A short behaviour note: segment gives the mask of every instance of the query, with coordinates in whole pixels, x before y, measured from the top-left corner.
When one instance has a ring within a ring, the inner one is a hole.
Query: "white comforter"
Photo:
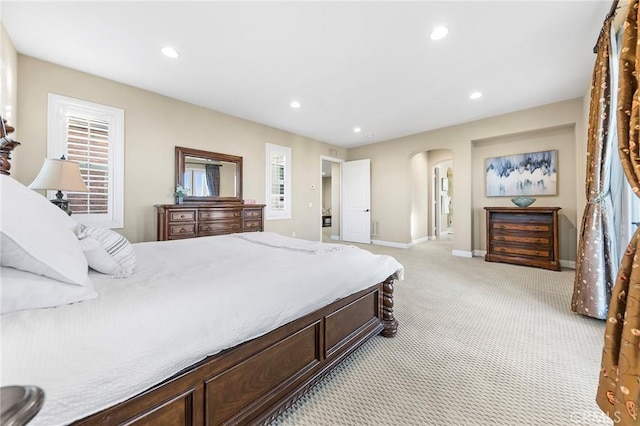
[[[30,424],[50,426],[69,423],[129,398],[209,355],[259,336],[331,302],[382,281],[392,274],[402,279],[403,267],[390,256],[377,256],[356,247],[295,240],[269,233],[255,233],[202,238],[178,241],[134,244],[139,265],[133,277],[118,280],[96,273],[90,275],[100,295],[97,299],[55,308],[26,311],[3,315],[1,319],[1,385],[35,385],[45,389],[46,399],[43,408]]]

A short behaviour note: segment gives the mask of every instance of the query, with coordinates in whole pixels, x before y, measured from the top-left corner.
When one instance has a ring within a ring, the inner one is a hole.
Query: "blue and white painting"
[[[491,158],[486,160],[486,174],[487,196],[524,196],[557,195],[557,150],[536,152]]]

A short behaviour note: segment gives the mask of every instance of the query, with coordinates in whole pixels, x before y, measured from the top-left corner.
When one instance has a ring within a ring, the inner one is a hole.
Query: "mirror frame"
[[[184,185],[183,179],[185,170],[185,157],[189,156],[218,161],[232,162],[236,164],[236,197],[189,196],[184,196],[184,202],[242,202],[242,171],[243,157],[225,154],[195,149],[175,146],[176,173],[175,178],[176,185]]]

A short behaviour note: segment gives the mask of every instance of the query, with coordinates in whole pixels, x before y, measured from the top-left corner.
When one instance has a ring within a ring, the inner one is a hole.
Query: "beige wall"
[[[346,150],[300,136],[142,90],[23,55],[18,55],[18,86],[21,147],[15,152],[20,158],[20,167],[16,169],[15,177],[24,184],[29,184],[37,174],[46,154],[47,93],[55,93],[119,108],[125,110],[125,225],[121,232],[133,242],[156,240],[156,216],[153,204],[173,203],[174,167],[174,149],[175,145],[242,156],[244,164],[243,177],[243,197],[263,202],[265,198],[265,142],[292,147],[292,220],[264,221],[266,230],[313,240],[318,240],[321,224],[320,210],[322,192],[311,187],[321,188],[321,154],[346,159]]]
[[[320,156],[329,154],[333,157],[347,158],[346,150],[296,135],[42,61],[14,53],[15,49],[2,28],[2,109],[9,105],[14,110],[14,124],[20,116],[20,140],[24,143],[14,154],[13,176],[27,185],[35,177],[46,154],[46,125],[47,93],[55,93],[125,109],[125,226],[122,233],[135,242],[156,239],[155,203],[172,203],[175,145],[228,153],[244,157],[244,197],[264,202],[264,144],[268,142],[293,147],[292,220],[266,221],[266,230],[317,240],[321,223],[319,213],[322,203]],[[379,221],[377,240],[405,244],[433,234],[429,199],[434,194],[419,187],[424,179],[431,184],[433,162],[426,167],[413,161],[425,161],[429,151],[446,150],[452,154],[454,168],[453,191],[454,228],[453,253],[465,255],[484,249],[483,193],[484,177],[477,166],[485,157],[532,151],[532,141],[523,140],[521,134],[534,135],[534,139],[552,137],[543,146],[562,144],[559,177],[562,186],[558,197],[535,205],[561,205],[561,259],[575,260],[576,229],[584,207],[583,185],[584,177],[587,101],[581,98],[409,136],[349,150],[349,159],[372,158],[372,220]],[[12,85],[4,86],[10,80],[18,90],[11,101]],[[335,229],[337,211],[333,205]],[[562,128],[563,135],[552,134]],[[568,164],[570,156],[578,160]]]
[[[559,220],[560,260],[575,261],[576,251],[576,245],[570,243],[576,241],[576,223],[578,215],[576,209],[576,153],[574,125],[551,129],[543,129],[522,134],[474,141],[472,170],[475,177],[473,185],[474,233],[474,249],[478,251],[485,251],[486,245],[486,213],[483,208],[487,206],[508,207],[514,207],[510,200],[513,197],[486,197],[485,168],[485,159],[499,156],[539,151],[558,150],[558,191],[556,196],[537,196],[533,207],[560,207]]]
[[[18,56],[15,48],[1,21],[0,24],[0,115],[9,123],[16,128],[15,132],[11,134],[12,139],[19,140],[19,125],[17,121],[17,115],[15,112],[17,109],[17,82]],[[17,158],[13,157],[12,165],[16,170],[17,166]]]
[[[473,174],[474,149],[473,142],[482,140],[563,127],[578,129],[573,135],[574,146],[581,142],[584,128],[583,99],[570,100],[422,133],[349,150],[349,160],[370,158],[372,173],[372,219],[380,222],[380,240],[398,243],[409,243],[412,239],[411,230],[412,192],[411,159],[417,153],[437,149],[450,149],[453,154],[453,212],[453,253],[469,257],[476,246],[474,236],[478,235],[474,225],[476,213],[481,207],[474,205],[474,189],[484,178]],[[562,192],[558,200],[564,207],[562,213],[567,226],[576,226],[576,192],[572,193]],[[561,240],[562,254],[575,251],[576,240]],[[575,174],[563,169],[558,172],[575,185]],[[524,144],[518,148],[519,153],[531,151],[532,146]]]
[[[426,151],[414,155],[411,160],[411,242],[421,241],[431,235],[429,231],[429,213],[431,203],[428,201],[432,199],[430,192],[431,185],[429,185],[429,180],[432,179],[433,173],[429,171],[429,155]]]

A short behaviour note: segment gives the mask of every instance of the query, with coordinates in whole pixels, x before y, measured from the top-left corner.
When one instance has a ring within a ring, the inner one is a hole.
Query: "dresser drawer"
[[[546,223],[550,224],[553,223],[553,217],[546,215],[540,215],[535,213],[518,211],[517,213],[496,212],[492,213],[492,221],[497,223],[501,222],[514,223]]]
[[[542,258],[549,259],[552,257],[552,252],[549,248],[539,247],[516,247],[501,245],[494,245],[492,251],[493,253],[498,254],[519,255]]]
[[[244,227],[243,231],[258,231],[262,229],[262,222],[259,220],[249,220],[244,222]]]
[[[540,232],[545,232],[549,233],[552,229],[551,224],[541,223],[516,223],[518,222],[507,223],[495,222],[492,226],[493,229],[497,231],[503,230],[512,231]]]
[[[195,236],[195,223],[186,223],[184,224],[171,224],[169,227],[169,237],[191,237]]]
[[[196,217],[196,211],[194,210],[180,210],[176,211],[171,211],[169,214],[169,221],[171,222],[184,221],[194,221]]]
[[[492,241],[497,242],[511,242],[520,243],[537,244],[548,245],[552,243],[552,235],[545,235],[537,236],[529,235],[507,234],[499,234],[497,233],[492,235]]]
[[[225,209],[202,209],[198,211],[199,217],[199,221],[215,220],[241,218],[241,210]]]
[[[261,219],[262,217],[262,209],[244,209],[243,213],[245,219]]]
[[[199,223],[198,228],[198,235],[205,235],[227,233],[233,233],[242,231],[242,224],[238,221],[218,221],[220,222]]]

